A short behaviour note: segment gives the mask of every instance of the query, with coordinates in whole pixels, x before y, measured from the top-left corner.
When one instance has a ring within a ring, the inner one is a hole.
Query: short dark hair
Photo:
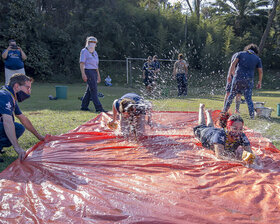
[[[259,49],[257,45],[252,43],[248,45],[244,48],[244,51],[252,50],[253,51],[257,54],[259,53]]]
[[[15,73],[15,74],[11,76],[13,77],[11,77],[8,85],[12,87],[12,89],[17,82],[19,85],[23,85],[26,83],[24,82],[30,81],[31,83],[33,82],[33,78],[29,77],[24,74],[20,73]]]

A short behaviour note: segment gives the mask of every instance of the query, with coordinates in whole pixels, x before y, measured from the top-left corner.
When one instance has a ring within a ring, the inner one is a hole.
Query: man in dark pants
[[[0,90],[0,150],[1,152],[3,147],[10,147],[12,144],[19,157],[20,160],[23,160],[25,156],[25,151],[20,147],[17,139],[23,134],[25,128],[28,130],[40,140],[44,140],[45,137],[39,134],[30,121],[20,110],[18,106],[17,102],[21,102],[29,97],[30,97],[32,79],[25,75],[20,73],[16,73],[10,78],[9,85],[3,86]],[[21,124],[14,122],[14,115],[18,118]],[[3,158],[0,158],[0,161],[3,162]]]

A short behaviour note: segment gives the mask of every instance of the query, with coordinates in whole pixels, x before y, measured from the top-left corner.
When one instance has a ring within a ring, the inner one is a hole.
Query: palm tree
[[[235,24],[231,24],[234,26],[235,32],[238,36],[242,34],[248,26],[248,21],[253,17],[267,14],[267,9],[266,7],[270,4],[270,0],[215,0],[217,1],[211,5],[215,7],[216,7],[218,15],[227,16],[227,20],[230,24],[233,20]]]

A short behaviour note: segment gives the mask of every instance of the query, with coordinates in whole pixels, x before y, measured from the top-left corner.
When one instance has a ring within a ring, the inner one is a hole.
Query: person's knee
[[[25,129],[25,128],[22,124],[16,123],[15,124],[16,137],[18,138],[24,133]]]

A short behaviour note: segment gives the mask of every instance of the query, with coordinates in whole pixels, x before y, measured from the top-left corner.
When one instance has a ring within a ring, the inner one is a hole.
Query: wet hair
[[[243,123],[244,123],[244,121],[240,115],[232,114],[234,115],[231,115],[228,119],[229,121],[233,121],[234,122],[239,121]]]
[[[148,56],[147,60],[148,58],[148,60],[152,60],[152,56]]]
[[[183,59],[183,54],[181,52],[178,56],[178,60]]]
[[[23,84],[24,86],[25,82],[30,81],[31,83],[33,82],[33,78],[29,77],[24,74],[20,73],[15,73],[15,74],[11,76],[13,77],[11,77],[8,85],[12,87],[13,88],[16,83],[17,83],[22,86]]]
[[[227,112],[220,112],[219,117],[219,126],[223,128],[225,128],[227,123],[228,118],[229,120],[230,114]]]
[[[255,54],[258,54],[259,53],[259,49],[257,45],[252,43],[248,45],[244,48],[244,52],[245,51],[251,50],[255,52]]]
[[[133,105],[137,104],[136,103],[134,100],[127,98],[123,98],[125,99],[122,99],[120,103],[119,110],[121,113],[126,112],[132,112],[134,108]]]

